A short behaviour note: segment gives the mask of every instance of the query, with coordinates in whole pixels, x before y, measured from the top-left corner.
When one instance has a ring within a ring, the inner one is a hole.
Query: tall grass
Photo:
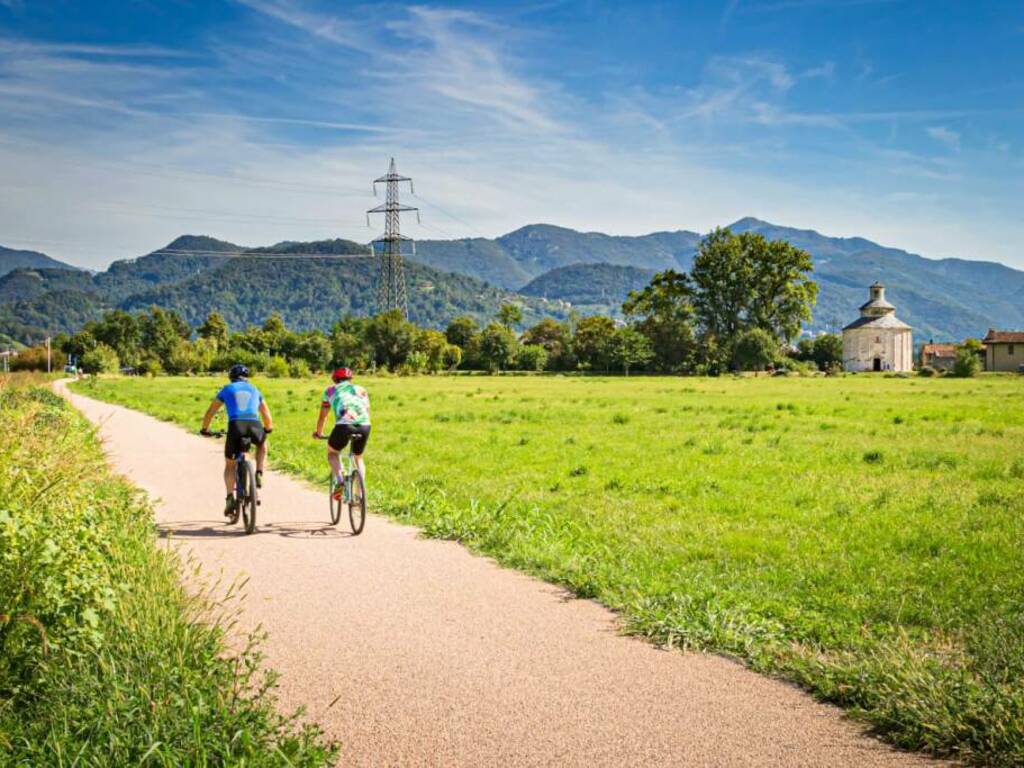
[[[758,670],[799,682],[820,697],[847,707],[896,744],[989,765],[1024,766],[1024,411],[1014,406],[1024,394],[1024,378],[995,376],[975,380],[857,377],[819,379],[615,379],[552,377],[364,378],[373,400],[375,426],[368,453],[371,508],[420,526],[426,535],[449,538],[619,610],[625,629],[663,644],[730,654]],[[276,415],[271,457],[275,465],[320,483],[325,473],[323,446],[307,438],[314,424],[321,381],[260,382]],[[104,380],[82,390],[194,428],[217,385],[208,379]]]
[[[323,741],[314,727],[279,715],[274,707],[273,676],[263,672],[255,636],[240,652],[229,652],[223,626],[231,620],[231,603],[213,603],[210,593],[188,594],[180,585],[180,563],[170,549],[157,546],[151,510],[131,486],[109,474],[90,427],[58,397],[34,384],[9,380],[0,385],[0,420],[5,434],[0,442],[0,764],[38,766],[184,765],[317,766],[332,763],[336,749]]]

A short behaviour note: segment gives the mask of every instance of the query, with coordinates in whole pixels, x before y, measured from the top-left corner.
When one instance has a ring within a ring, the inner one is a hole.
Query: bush
[[[952,370],[953,375],[960,378],[968,378],[976,376],[979,372],[981,368],[981,363],[977,354],[973,349],[965,346],[958,349]]]
[[[190,596],[179,583],[180,565],[174,549],[156,546],[151,510],[135,489],[110,475],[90,426],[50,391],[36,387],[17,390],[0,384],[0,418],[10,431],[0,443],[0,702],[0,744],[4,765],[183,765],[320,766],[332,763],[334,750],[321,742],[315,731],[277,714],[254,644],[237,654],[227,649],[222,628],[208,619],[216,608],[199,595]]]
[[[917,372],[919,376],[924,377],[933,377],[937,375],[937,370],[931,366],[925,365],[920,368]]]
[[[767,331],[759,328],[753,328],[745,331],[738,336],[734,348],[733,359],[734,365],[741,370],[748,371],[762,371],[780,358],[780,345],[777,338]]]
[[[298,358],[291,361],[289,365],[289,375],[294,378],[304,378],[311,375],[311,371],[309,363],[304,358]]]
[[[115,373],[119,370],[120,364],[117,354],[112,348],[100,342],[91,350],[81,356],[80,365],[83,371],[90,374]]]
[[[278,356],[273,356],[269,361],[265,370],[266,375],[271,378],[283,378],[288,376],[290,371],[288,362],[285,358]]]
[[[518,353],[516,361],[516,366],[519,370],[530,371],[543,371],[547,365],[548,357],[548,351],[542,346],[534,344],[530,344],[521,347]]]

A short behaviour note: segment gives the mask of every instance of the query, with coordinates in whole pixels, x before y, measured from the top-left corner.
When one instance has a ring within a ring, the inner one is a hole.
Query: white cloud
[[[697,85],[655,92],[619,91],[589,102],[536,74],[518,53],[523,33],[480,14],[433,7],[392,10],[400,22],[315,14],[288,0],[240,0],[263,25],[252,37],[273,33],[273,49],[253,45],[241,29],[211,46],[222,58],[216,72],[186,58],[161,67],[120,54],[38,47],[26,55],[0,54],[0,172],[7,178],[33,180],[30,187],[0,189],[0,238],[57,242],[41,249],[92,267],[155,249],[185,231],[202,232],[246,245],[339,236],[365,241],[378,233],[362,224],[364,210],[374,205],[368,181],[382,173],[392,153],[425,199],[423,228],[409,221],[409,233],[419,238],[500,234],[526,223],[544,221],[583,229],[633,234],[662,229],[709,229],[754,212],[767,219],[846,235],[859,234],[933,255],[986,255],[967,248],[993,247],[989,254],[1008,256],[1005,237],[936,237],[931,221],[950,210],[969,217],[964,207],[924,197],[935,183],[955,177],[954,157],[928,158],[905,153],[882,156],[853,130],[861,123],[952,120],[956,114],[935,111],[831,114],[789,108],[798,84],[824,87],[830,64],[799,70],[765,54],[719,57],[709,61]],[[841,130],[848,146],[840,153],[786,146],[785,126]],[[218,83],[263,76],[287,95],[255,101],[246,92],[217,92]],[[880,207],[878,189],[896,195]],[[744,133],[721,137],[718,126]],[[455,214],[454,221],[429,203]]]
[[[961,146],[961,135],[960,133],[945,126],[930,126],[926,128],[927,135],[944,145],[952,150],[959,151]]]

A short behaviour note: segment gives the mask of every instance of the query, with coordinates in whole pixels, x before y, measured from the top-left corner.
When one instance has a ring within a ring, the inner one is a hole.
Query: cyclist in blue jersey
[[[236,502],[234,492],[236,465],[234,457],[239,453],[243,439],[248,439],[256,448],[256,486],[262,487],[263,471],[268,449],[266,437],[272,430],[272,418],[269,407],[259,390],[248,381],[249,371],[245,365],[235,364],[229,371],[230,382],[218,392],[204,416],[200,434],[209,435],[209,428],[213,418],[222,405],[227,409],[228,428],[225,446],[224,482],[227,493],[225,505],[225,515],[230,516],[234,511]]]

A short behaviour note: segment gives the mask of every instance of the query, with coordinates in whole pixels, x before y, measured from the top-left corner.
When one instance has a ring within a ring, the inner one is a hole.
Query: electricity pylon
[[[410,192],[414,192],[411,178],[402,176],[397,173],[395,161],[392,157],[387,174],[374,180],[373,185],[375,196],[377,192],[377,185],[381,183],[386,185],[385,203],[367,211],[367,222],[371,213],[383,213],[385,217],[385,233],[373,242],[373,247],[378,259],[376,294],[376,309],[378,313],[399,309],[404,317],[408,318],[408,303],[403,261],[402,242],[410,242],[410,256],[415,254],[414,240],[400,235],[400,213],[406,211],[416,211],[419,220],[419,209],[399,203],[399,183],[409,182]]]

